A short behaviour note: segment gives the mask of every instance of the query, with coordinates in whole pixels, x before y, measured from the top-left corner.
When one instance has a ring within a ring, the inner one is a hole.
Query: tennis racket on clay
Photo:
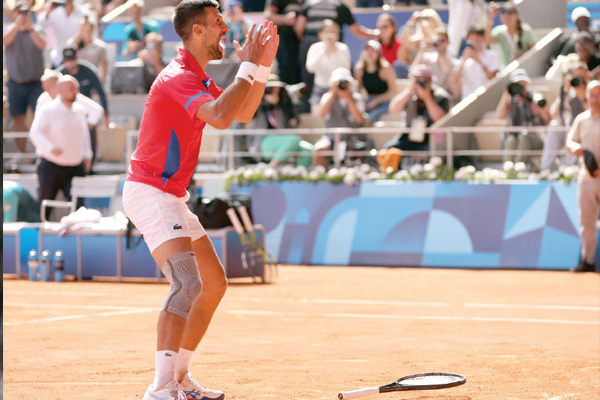
[[[461,385],[466,382],[466,377],[462,375],[451,373],[423,373],[421,374],[416,374],[403,377],[387,385],[379,387],[365,388],[353,391],[341,392],[337,395],[339,400],[344,400],[357,398],[377,394],[397,391],[428,390],[443,389]]]
[[[246,235],[242,224],[240,221],[234,208],[229,208],[226,212],[233,225],[234,228],[240,237],[242,246],[241,258],[242,266],[254,280],[260,279],[260,281],[264,282],[264,261],[262,256],[256,249],[252,247],[251,242]]]
[[[252,222],[246,207],[241,205],[238,209],[240,214],[245,228],[248,233],[251,242],[251,246],[256,249],[263,258],[266,266],[265,272],[266,274],[268,269],[269,278],[265,280],[268,282],[272,276],[277,277],[278,269],[277,270],[278,265],[275,259],[272,255],[266,248],[262,242],[258,240],[255,234],[254,230],[254,226]]]

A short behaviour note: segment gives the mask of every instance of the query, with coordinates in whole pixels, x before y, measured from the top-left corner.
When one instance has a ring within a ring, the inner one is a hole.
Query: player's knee
[[[202,291],[202,282],[199,273],[196,258],[194,253],[190,251],[179,253],[167,259],[162,269],[165,275],[171,284],[171,289],[165,301],[162,310],[178,315],[187,320],[192,306]]]

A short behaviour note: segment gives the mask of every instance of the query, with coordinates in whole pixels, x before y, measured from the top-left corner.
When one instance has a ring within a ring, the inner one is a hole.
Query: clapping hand
[[[259,25],[258,29],[255,29],[256,25],[254,22],[246,35],[246,39],[243,46],[240,46],[239,42],[235,41],[233,42],[236,53],[241,61],[248,61],[258,65],[266,65],[271,66],[275,58],[279,44],[279,37],[277,33],[277,28],[272,21],[266,21],[264,25]]]

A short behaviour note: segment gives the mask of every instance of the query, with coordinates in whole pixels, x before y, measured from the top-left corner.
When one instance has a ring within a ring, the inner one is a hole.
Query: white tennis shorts
[[[197,216],[190,211],[186,204],[190,196],[188,192],[185,197],[177,197],[172,194],[162,191],[152,186],[138,182],[126,181],[123,190],[123,204],[126,215],[143,235],[146,242],[151,252],[168,240],[181,237],[191,237],[192,242],[207,234],[206,233]]]

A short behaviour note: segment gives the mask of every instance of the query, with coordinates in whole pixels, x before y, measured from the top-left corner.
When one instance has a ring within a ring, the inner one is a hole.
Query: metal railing
[[[367,151],[340,151],[341,135],[368,134],[374,136],[396,134],[409,134],[412,129],[404,127],[386,126],[384,127],[352,128],[328,128],[288,129],[280,131],[257,129],[227,129],[223,130],[205,129],[203,136],[218,136],[226,142],[225,150],[215,149],[211,151],[201,150],[200,157],[214,158],[225,167],[231,169],[235,169],[235,159],[242,157],[262,157],[266,153],[245,151],[234,151],[234,136],[260,136],[278,134],[287,134],[309,136],[333,135],[333,147],[331,151],[322,151],[320,155],[332,157],[334,166],[341,167],[343,157],[375,157],[378,149],[371,149]],[[539,156],[543,155],[543,150],[534,150],[526,151],[518,150],[510,151],[499,148],[491,150],[471,149],[454,149],[454,139],[456,135],[483,133],[493,135],[512,132],[518,133],[524,130],[531,133],[543,133],[551,130],[557,132],[568,132],[568,127],[555,126],[551,127],[545,126],[514,127],[502,126],[469,126],[462,127],[427,128],[423,131],[430,134],[430,149],[425,151],[402,151],[403,156],[428,157],[438,156],[445,158],[447,166],[453,167],[454,156],[489,156],[518,155]],[[139,130],[129,130],[126,135],[125,162],[127,166],[134,150]],[[28,138],[28,132],[3,132],[3,139]],[[3,152],[4,160],[11,158],[31,158],[33,154],[13,153]],[[444,136],[442,143],[437,143],[432,137],[440,134]],[[302,152],[288,152],[280,154],[295,156],[306,154]],[[563,149],[550,153],[556,155],[565,155],[567,150]]]

